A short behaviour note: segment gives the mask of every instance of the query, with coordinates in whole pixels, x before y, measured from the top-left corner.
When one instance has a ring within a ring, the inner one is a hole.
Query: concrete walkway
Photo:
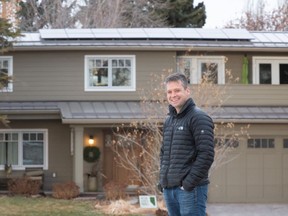
[[[211,216],[288,216],[288,204],[214,204],[208,203],[207,208],[207,213]]]

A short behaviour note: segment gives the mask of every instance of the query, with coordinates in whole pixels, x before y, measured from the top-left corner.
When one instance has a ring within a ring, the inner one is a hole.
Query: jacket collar
[[[195,104],[192,98],[189,98],[185,103],[181,109],[179,113],[177,113],[176,109],[171,105],[169,105],[169,115],[174,116],[176,116],[185,115],[185,114],[189,109],[189,107],[191,107],[195,106]]]

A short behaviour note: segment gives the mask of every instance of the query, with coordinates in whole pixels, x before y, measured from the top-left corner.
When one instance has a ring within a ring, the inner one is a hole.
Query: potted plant
[[[91,191],[96,191],[97,189],[97,179],[98,173],[100,170],[100,149],[96,146],[86,146],[84,149],[84,160],[89,163],[94,163],[92,167],[91,166],[91,170],[88,174],[87,172],[88,178],[88,190]]]

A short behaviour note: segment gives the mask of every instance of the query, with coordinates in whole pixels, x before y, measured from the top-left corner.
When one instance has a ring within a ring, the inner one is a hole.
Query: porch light
[[[88,141],[89,145],[93,145],[94,143],[94,139],[92,135],[91,136],[90,134],[89,139]]]

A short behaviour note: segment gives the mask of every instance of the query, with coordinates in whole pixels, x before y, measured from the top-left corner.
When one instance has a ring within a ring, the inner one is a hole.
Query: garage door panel
[[[287,154],[283,154],[283,161],[282,159],[283,163],[282,164],[284,169],[288,169],[288,152]]]
[[[257,154],[248,154],[247,157],[247,167],[253,169],[253,168],[256,169],[262,169],[263,167],[263,155]]]
[[[263,183],[263,170],[257,169],[247,169],[247,185],[257,185],[262,187]]]
[[[243,161],[245,160],[245,156],[246,155],[238,153],[240,154],[232,154],[232,155],[228,157],[226,161],[230,161],[227,163],[227,167],[229,171],[232,169],[242,169],[244,168],[244,164]]]
[[[251,201],[255,201],[254,202],[262,199],[263,197],[263,186],[257,185],[252,185],[254,186],[247,185],[247,199]]]
[[[283,196],[284,200],[288,203],[288,184],[284,184],[283,187]]]
[[[281,165],[281,157],[278,156],[280,155],[278,155],[274,153],[275,154],[265,154],[263,155],[264,159],[263,164],[264,162],[264,168],[273,169],[276,167],[282,166]]]
[[[230,185],[241,185],[242,183],[242,186],[244,181],[245,183],[245,171],[242,169],[228,169],[227,176],[227,183],[228,187]]]
[[[281,200],[282,192],[282,186],[278,185],[268,185],[264,187],[264,194],[265,200],[270,201],[277,201]]]
[[[276,168],[272,169],[265,169],[264,172],[263,179],[265,187],[267,185],[280,185],[282,182],[282,176],[281,172],[282,173],[280,169],[279,168]]]
[[[227,198],[229,201],[230,202],[244,202],[246,199],[246,186],[242,185],[234,185],[232,186],[227,186]]]

